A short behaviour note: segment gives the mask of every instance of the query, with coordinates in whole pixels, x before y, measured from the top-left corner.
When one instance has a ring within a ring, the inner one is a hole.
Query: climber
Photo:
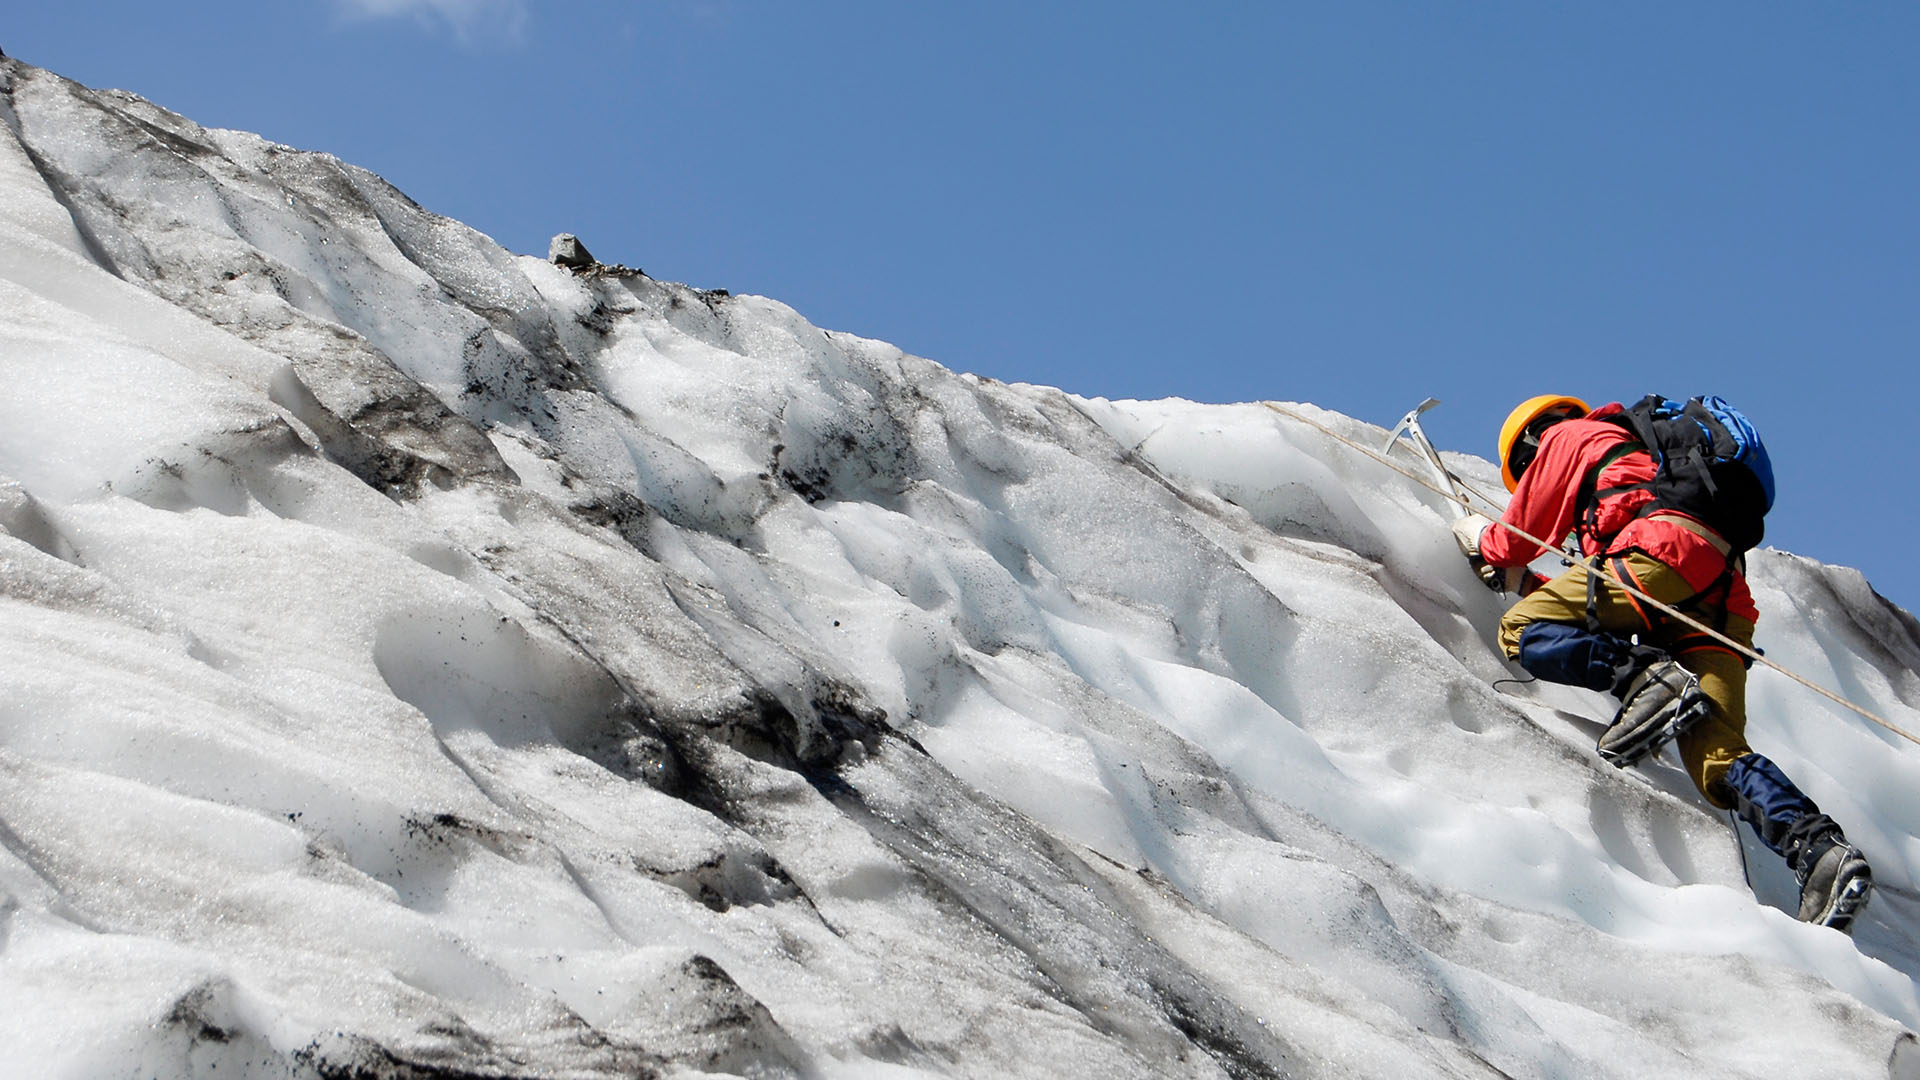
[[[1716,397],[1683,405],[1653,396],[1630,408],[1615,403],[1593,410],[1577,398],[1548,395],[1522,402],[1504,422],[1499,443],[1502,478],[1513,497],[1501,521],[1535,537],[1555,542],[1573,533],[1587,562],[1547,581],[1526,567],[1546,550],[1476,513],[1460,519],[1453,528],[1461,549],[1489,587],[1521,596],[1499,623],[1499,642],[1506,655],[1538,678],[1613,692],[1623,704],[1598,744],[1603,757],[1624,768],[1674,738],[1688,776],[1711,805],[1739,812],[1769,849],[1784,857],[1802,887],[1799,919],[1847,931],[1872,890],[1870,869],[1862,853],[1775,764],[1744,741],[1746,657],[1612,584],[1616,577],[1750,648],[1758,614],[1744,576],[1744,552],[1760,540],[1760,518],[1772,501],[1772,469],[1744,417]],[[1745,431],[1758,455],[1750,470],[1722,460],[1728,427]],[[1703,403],[1725,410],[1714,423],[1694,424],[1695,415],[1712,419]],[[1709,448],[1704,457],[1687,439]]]

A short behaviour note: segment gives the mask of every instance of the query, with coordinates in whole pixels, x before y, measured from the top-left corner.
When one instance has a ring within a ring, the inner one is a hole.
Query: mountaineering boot
[[[1701,691],[1696,676],[1662,654],[1622,677],[1618,695],[1623,702],[1609,727],[1598,739],[1597,749],[1602,758],[1620,769],[1642,760],[1707,716],[1709,702]]]
[[[1871,872],[1861,851],[1847,841],[1840,827],[1791,782],[1776,765],[1759,753],[1747,753],[1733,762],[1720,782],[1719,796],[1731,802],[1767,847],[1784,858],[1802,888],[1798,919],[1851,933],[1851,924],[1872,893]]]
[[[1786,840],[1786,857],[1802,889],[1798,918],[1802,921],[1830,927],[1849,934],[1855,917],[1871,896],[1872,886],[1871,870],[1862,852],[1847,841],[1840,827],[1824,814],[1811,814],[1794,824]]]

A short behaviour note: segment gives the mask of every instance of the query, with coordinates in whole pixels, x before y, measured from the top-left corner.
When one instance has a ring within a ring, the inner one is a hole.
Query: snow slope
[[[182,118],[8,59],[0,76],[0,1076],[545,1076],[1842,1077],[1918,1075],[1920,749],[1763,670],[1754,677],[1751,734],[1867,849],[1883,888],[1852,939],[1790,918],[1792,879],[1756,844],[1741,845],[1670,764],[1617,773],[1590,751],[1607,702],[1582,690],[1513,685],[1490,640],[1500,604],[1460,564],[1440,499],[1314,430],[1259,406],[1089,400],[957,374],[879,342],[817,329],[777,301],[690,289],[613,267],[573,274],[429,213],[365,170]],[[1767,550],[1753,560],[1768,655],[1913,729],[1920,728],[1920,628],[1850,571]],[[1299,405],[1318,420],[1377,445],[1381,429]],[[1455,458],[1484,490],[1498,485],[1485,461]]]

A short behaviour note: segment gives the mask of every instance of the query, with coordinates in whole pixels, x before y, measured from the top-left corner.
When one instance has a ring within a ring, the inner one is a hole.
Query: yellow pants
[[[1752,752],[1744,739],[1746,665],[1743,657],[1723,644],[1648,605],[1603,577],[1596,611],[1602,630],[1621,636],[1638,634],[1642,643],[1658,646],[1696,676],[1711,707],[1709,717],[1676,740],[1683,763],[1694,784],[1712,805],[1730,810],[1732,800],[1719,793],[1726,769],[1737,759]],[[1586,626],[1589,570],[1578,565],[1534,591],[1510,608],[1499,625],[1499,644],[1511,660],[1518,657],[1522,632],[1536,620]],[[1624,567],[1636,587],[1664,603],[1678,607],[1695,597],[1695,590],[1671,567],[1639,552],[1607,560],[1609,569]],[[1742,645],[1751,645],[1755,625],[1745,617],[1726,615],[1724,634]],[[1724,616],[1717,605],[1682,609],[1709,626]]]

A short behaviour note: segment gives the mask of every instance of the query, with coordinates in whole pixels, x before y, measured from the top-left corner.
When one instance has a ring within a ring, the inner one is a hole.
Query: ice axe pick
[[[1429,397],[1407,413],[1393,430],[1382,449],[1382,453],[1390,456],[1393,449],[1404,436],[1408,437],[1417,451],[1436,471],[1463,509],[1472,509],[1468,496],[1458,479],[1447,470],[1434,447],[1425,435],[1419,420],[1421,414],[1440,404],[1440,400]]]

